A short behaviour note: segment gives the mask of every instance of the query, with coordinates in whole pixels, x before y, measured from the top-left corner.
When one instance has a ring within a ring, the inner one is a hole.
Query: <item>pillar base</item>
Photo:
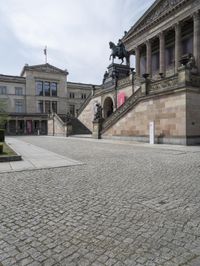
[[[93,128],[92,137],[95,139],[101,139],[101,135],[100,131],[101,133],[101,128],[103,120],[104,119],[97,119],[93,121]]]

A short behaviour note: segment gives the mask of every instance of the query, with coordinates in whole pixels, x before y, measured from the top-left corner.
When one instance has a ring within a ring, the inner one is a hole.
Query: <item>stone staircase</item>
[[[81,106],[78,111],[77,116],[77,118],[89,103],[92,97],[92,94],[93,93],[89,94],[87,98],[83,104]]]
[[[107,118],[102,124],[101,134],[103,134],[105,132],[121,118],[133,108],[141,99],[145,97],[145,95],[142,91],[142,88],[139,88],[138,90],[127,99],[125,103],[118,108],[117,109],[116,111],[112,113],[112,115]]]
[[[86,135],[91,134],[91,131],[82,123],[81,122],[81,121],[77,119],[79,118],[74,117],[70,117],[70,118],[66,115],[59,115],[60,118],[65,124],[70,123],[72,126],[72,130],[71,134],[74,135]]]

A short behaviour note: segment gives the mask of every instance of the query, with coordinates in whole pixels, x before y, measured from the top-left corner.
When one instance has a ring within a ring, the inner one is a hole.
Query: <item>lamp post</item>
[[[113,70],[112,73],[112,79],[113,77],[115,84],[114,82],[115,88],[115,109],[117,109],[117,88],[119,75],[119,71],[117,70]]]
[[[132,77],[132,81],[131,79],[132,85],[132,95],[134,92],[134,80],[136,72],[135,71],[134,72],[135,68],[130,68],[131,73]]]
[[[55,120],[54,122],[55,113],[53,111],[52,115],[53,119],[53,137],[55,134]]]

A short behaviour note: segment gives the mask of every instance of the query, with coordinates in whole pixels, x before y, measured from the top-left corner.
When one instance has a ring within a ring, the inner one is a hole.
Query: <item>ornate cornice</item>
[[[23,76],[26,71],[34,71],[50,73],[55,74],[59,74],[68,75],[68,71],[66,70],[62,70],[58,68],[47,63],[46,64],[38,65],[31,66],[25,65],[23,69],[22,68],[21,76]]]
[[[160,23],[161,20],[170,14],[174,12],[181,6],[185,3],[192,1],[190,0],[158,0],[160,1],[156,1],[136,23],[129,31],[125,36],[123,40],[125,44],[129,42],[130,42],[131,39],[136,37],[142,33],[147,29],[151,28],[153,26],[157,23]]]

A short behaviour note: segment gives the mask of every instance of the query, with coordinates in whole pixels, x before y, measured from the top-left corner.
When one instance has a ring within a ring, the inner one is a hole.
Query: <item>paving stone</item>
[[[83,163],[82,165],[49,169],[14,172],[0,174],[0,261],[4,266],[9,265],[54,266],[58,265],[77,266],[101,265],[108,266],[114,265],[145,266],[199,266],[200,226],[200,178],[200,164],[199,159],[200,147],[184,147],[170,146],[148,147],[144,145],[100,140],[101,141],[67,138],[39,137],[19,137],[20,141],[29,142],[42,148]]]

